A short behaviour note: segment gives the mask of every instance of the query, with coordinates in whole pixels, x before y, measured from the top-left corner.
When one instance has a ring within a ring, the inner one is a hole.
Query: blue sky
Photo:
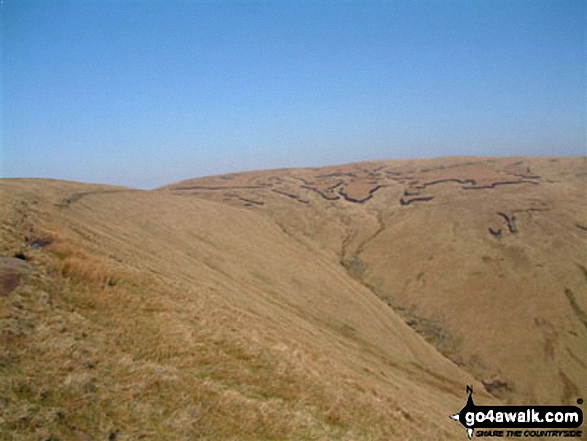
[[[4,0],[1,11],[1,122],[0,177],[46,177],[150,188],[180,179],[248,169],[323,165],[382,158],[431,157],[450,155],[586,155],[586,2],[569,0],[307,1],[101,1]]]

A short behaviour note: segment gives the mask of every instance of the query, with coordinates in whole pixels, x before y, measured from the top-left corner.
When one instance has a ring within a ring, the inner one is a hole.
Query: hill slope
[[[306,221],[305,213],[270,212],[258,213],[255,207],[236,207],[198,197],[185,197],[182,191],[148,191],[66,182],[34,180],[1,180],[0,185],[0,254],[0,326],[2,342],[0,357],[0,432],[8,439],[203,439],[463,439],[463,428],[446,417],[463,406],[463,385],[474,384],[481,400],[492,400],[471,376],[441,355],[359,280],[352,278],[333,253],[332,241],[315,241],[322,229],[306,226],[316,237],[294,227]],[[276,221],[276,215],[291,217],[291,223]],[[334,237],[347,231],[336,225]],[[278,198],[304,206],[286,195]]]
[[[243,173],[184,181],[161,189],[172,194],[216,200],[263,214],[299,240],[321,247],[332,263],[339,262],[351,276],[385,301],[413,328],[447,356],[484,383],[492,394],[510,402],[573,403],[587,387],[587,161],[582,158],[444,158],[432,160],[381,161],[315,169],[279,170]]]
[[[585,158],[445,158],[436,160],[382,161],[313,169],[259,171],[189,180],[152,191],[68,182],[37,180],[1,180],[0,190],[0,431],[8,439],[312,439],[463,439],[463,428],[446,417],[463,406],[463,385],[474,383],[479,402],[573,403],[586,388],[587,370],[587,167]]]

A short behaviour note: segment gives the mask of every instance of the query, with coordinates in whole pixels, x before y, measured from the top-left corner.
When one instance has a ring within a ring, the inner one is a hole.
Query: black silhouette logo
[[[467,430],[467,435],[470,440],[473,436],[475,429],[522,429],[535,428],[562,429],[577,428],[582,424],[583,420],[582,410],[576,406],[476,406],[473,400],[473,386],[467,386],[466,390],[468,394],[467,402],[460,412],[450,416],[452,420],[459,421]]]

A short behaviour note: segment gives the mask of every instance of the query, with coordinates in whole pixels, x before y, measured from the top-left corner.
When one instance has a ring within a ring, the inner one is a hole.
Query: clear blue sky
[[[323,165],[381,158],[430,157],[448,155],[586,155],[586,2],[569,0],[351,1],[100,1],[4,0],[1,11],[2,64],[0,173],[1,177],[45,177],[117,184],[149,188],[185,178],[247,169]]]

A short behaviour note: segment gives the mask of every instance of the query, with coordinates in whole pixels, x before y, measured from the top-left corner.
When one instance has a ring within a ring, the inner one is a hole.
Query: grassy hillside
[[[574,403],[587,388],[587,163],[585,157],[573,158],[443,158],[431,160],[381,161],[315,169],[273,170],[196,179],[168,186],[161,191],[186,197],[204,198],[248,209],[277,222],[290,235],[322,249],[330,261],[345,267],[349,275],[390,305],[406,323],[449,358],[480,380],[493,395],[512,403]]]
[[[0,432],[6,440],[127,440],[258,439],[431,440],[464,439],[463,428],[446,417],[463,406],[464,384],[474,384],[478,403],[503,402],[545,404],[574,403],[587,388],[587,158],[444,158],[433,160],[383,161],[313,169],[271,170],[194,179],[152,191],[49,180],[0,180]]]
[[[145,191],[69,182],[34,180],[1,180],[0,185],[0,369],[0,432],[6,440],[58,440],[327,439],[363,439],[432,440],[463,439],[463,428],[446,417],[463,406],[464,384],[474,384],[480,401],[491,402],[482,385],[424,340],[358,276],[341,264],[339,238],[350,248],[356,243],[346,236],[353,221],[366,220],[357,230],[357,238],[376,225],[367,212],[340,209],[316,204],[315,190],[308,190],[308,204],[275,192],[275,205],[260,205],[240,200],[259,197],[255,189],[238,189],[238,196],[227,196],[228,201],[209,201],[221,193],[213,189],[198,197],[181,190]],[[579,309],[582,293],[575,288],[575,301]],[[314,210],[311,217],[297,207]],[[351,257],[344,252],[343,263]]]

